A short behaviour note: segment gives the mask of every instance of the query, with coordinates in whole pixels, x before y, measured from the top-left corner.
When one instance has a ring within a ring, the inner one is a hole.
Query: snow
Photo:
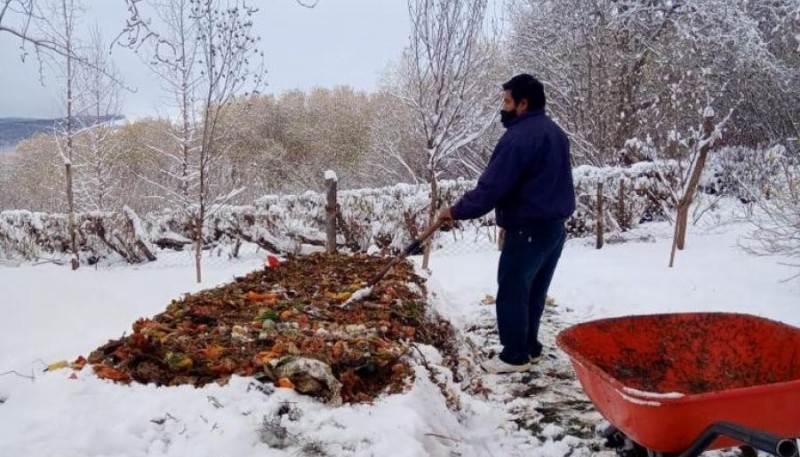
[[[558,401],[587,402],[574,378],[554,379],[528,374],[486,375],[472,368],[464,368],[465,381],[455,382],[434,347],[421,346],[411,354],[417,376],[406,394],[380,397],[372,404],[336,407],[246,378],[233,378],[227,386],[157,388],[151,385],[121,386],[97,379],[88,366],[70,380],[71,369],[43,372],[45,364],[82,355],[129,330],[136,318],[161,313],[170,300],[186,293],[218,284],[262,266],[263,252],[245,250],[241,259],[207,262],[203,285],[195,285],[189,256],[179,253],[142,266],[120,266],[71,270],[68,266],[42,265],[0,266],[4,310],[0,325],[0,372],[17,371],[0,377],[0,455],[17,457],[50,455],[89,456],[304,456],[303,446],[320,445],[329,456],[524,456],[544,457],[614,455],[592,450],[586,437],[579,437],[571,424],[575,417],[588,424],[589,432],[602,426],[602,418],[590,410],[547,422],[541,413]],[[690,227],[686,250],[678,252],[676,268],[667,268],[671,229],[666,223],[645,224],[625,234],[624,241],[595,250],[591,239],[569,240],[550,291],[556,306],[547,310],[543,329],[547,348],[542,372],[572,373],[567,358],[551,345],[556,331],[582,321],[623,315],[688,311],[746,312],[800,326],[800,281],[780,282],[795,272],[779,257],[748,255],[737,246],[738,239],[752,229],[748,225],[729,223]],[[495,295],[495,274],[499,253],[489,245],[464,240],[458,253],[434,252],[427,286],[434,306],[455,325],[463,366],[470,367],[484,351],[498,348],[493,307],[479,303],[487,295]],[[281,449],[276,448],[265,422],[287,431]],[[653,404],[678,394],[629,393]],[[289,405],[294,413],[281,417],[276,414],[281,405]],[[459,405],[457,411],[447,406],[449,400]]]
[[[685,394],[677,392],[661,393],[648,392],[635,389],[628,387],[624,387],[623,391],[627,393],[635,396],[644,398],[661,399],[677,399],[681,398],[685,396]]]
[[[612,202],[606,215],[607,229],[614,231],[642,220],[664,220],[669,200],[666,196],[673,196],[684,170],[676,160],[658,160],[637,163],[627,168],[616,166],[600,168],[583,165],[572,170],[578,197],[578,207],[569,223],[571,234],[579,236],[594,233],[596,222],[595,203],[598,183],[603,183],[606,200]],[[302,195],[267,195],[246,206],[214,206],[212,215],[204,220],[205,243],[230,248],[241,240],[258,243],[267,249],[288,253],[312,251],[302,243],[323,245],[326,237],[323,225],[326,201],[325,194],[310,191]],[[370,254],[385,248],[398,252],[412,242],[410,224],[422,228],[429,203],[429,185],[401,184],[382,188],[349,190],[338,193],[339,205],[347,234],[339,237],[340,242],[354,245]],[[138,216],[128,209],[124,218],[115,213],[78,213],[79,223],[88,235],[81,260],[86,263],[99,259],[104,264],[120,260],[120,252],[141,253],[141,244],[157,256],[161,254],[151,245],[185,245],[191,242],[192,213],[198,208],[191,207],[180,211],[161,210]],[[0,255],[9,260],[55,259],[64,261],[67,256],[67,216],[62,214],[33,213],[26,211],[1,211],[0,216]],[[742,161],[729,156],[724,148],[712,155],[700,182],[702,191],[752,199],[754,189],[764,190],[765,181],[778,182],[782,179],[777,162],[765,163],[765,151],[737,148],[736,155],[748,160]],[[449,205],[475,185],[475,181],[463,180],[440,181],[439,190],[442,205]],[[490,213],[482,218],[460,224],[462,234],[493,230],[494,214]],[[648,156],[656,156],[651,138],[627,140],[626,148]],[[617,210],[619,188],[625,189],[624,211]],[[720,138],[721,123],[711,137],[702,141],[713,142]],[[131,261],[143,261],[148,256],[136,255]],[[651,195],[660,195],[662,199],[655,204]]]
[[[350,298],[349,298],[340,306],[343,308],[354,302],[361,300],[369,296],[372,291],[372,287],[366,287],[358,290],[353,293]]]
[[[133,226],[134,237],[138,240],[142,242],[150,252],[156,251],[154,247],[150,241],[147,231],[143,228],[141,219],[138,216],[131,208],[126,205],[123,208],[123,212],[126,216],[131,222]]]
[[[620,393],[621,397],[627,401],[633,404],[641,405],[642,406],[659,407],[662,405],[660,402],[648,400],[643,400],[639,398],[628,395],[624,393]]]
[[[675,392],[661,393],[647,392],[627,387],[623,387],[622,392],[619,392],[623,399],[631,403],[646,406],[659,407],[663,404],[657,400],[665,400],[678,399],[684,396],[684,394]]]
[[[324,174],[324,178],[327,182],[327,180],[332,180],[337,183],[338,179],[337,174],[332,170],[326,170]]]

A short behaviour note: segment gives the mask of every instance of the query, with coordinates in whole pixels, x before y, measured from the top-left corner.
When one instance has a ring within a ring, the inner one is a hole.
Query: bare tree
[[[72,50],[67,47],[63,41],[59,40],[48,34],[42,34],[37,27],[43,23],[49,23],[49,19],[45,18],[35,0],[0,0],[0,33],[6,33],[21,39],[21,45],[22,56],[24,60],[28,53],[29,46],[37,55],[42,52],[50,52],[63,57],[70,55],[75,57]]]
[[[776,145],[766,151],[767,160],[778,167],[769,188],[760,187],[748,190],[755,199],[755,203],[748,208],[747,216],[756,228],[746,239],[744,246],[750,253],[761,254],[781,255],[793,260],[800,258],[800,150],[796,149],[792,151],[781,145]],[[800,262],[796,261],[788,265],[800,268]],[[799,273],[787,279],[800,277]],[[798,148],[796,143],[793,147]]]
[[[67,46],[63,35],[54,34],[54,25],[64,14],[58,14],[55,0],[0,0],[0,34],[8,34],[20,39],[20,56],[24,62],[27,58],[30,52],[34,53],[39,61],[40,78],[44,83],[43,57],[48,57],[56,59],[72,59],[73,65],[92,66],[92,62],[81,55],[75,46]],[[135,23],[138,18],[132,16],[127,19],[128,24]],[[135,8],[129,11],[132,15],[136,12]],[[140,0],[124,0],[135,2]]]
[[[259,87],[262,75],[260,68],[254,67],[264,57],[257,47],[260,38],[254,35],[252,17],[258,11],[239,0],[228,2],[217,0],[176,0],[165,3],[155,1],[150,4],[159,16],[161,30],[143,21],[136,21],[125,30],[130,38],[126,44],[138,48],[146,43],[152,46],[151,67],[164,83],[166,92],[174,97],[178,107],[179,121],[174,133],[175,145],[152,145],[153,150],[169,158],[174,165],[164,172],[177,183],[177,188],[162,187],[181,210],[188,212],[193,222],[197,282],[201,282],[201,271],[204,222],[221,206],[243,189],[224,189],[212,181],[213,172],[232,145],[224,140],[234,133],[221,122],[224,108],[231,103],[236,95]],[[140,1],[129,1],[129,8],[135,9],[135,16],[139,17]],[[142,27],[146,27],[146,34],[142,37]]]
[[[660,148],[668,142],[665,132],[673,129],[686,130],[693,125],[696,113],[704,107],[704,93],[726,89],[715,101],[721,112],[739,106],[743,100],[752,105],[762,104],[761,100],[783,98],[788,111],[796,105],[777,87],[790,87],[788,76],[797,65],[796,21],[787,18],[797,7],[797,0],[771,0],[755,4],[742,0],[684,0],[668,2],[643,0],[566,0],[558,2],[543,0],[514,0],[512,9],[511,51],[517,65],[540,75],[548,87],[549,103],[554,114],[570,133],[577,162],[600,166],[617,162],[619,152],[630,138],[651,136]],[[762,122],[752,109],[739,111],[731,121],[732,135],[747,138]],[[783,125],[772,116],[767,116],[770,125]],[[772,110],[774,103],[764,102],[764,111]]]
[[[50,43],[56,43],[58,48],[64,51],[54,56],[63,72],[65,107],[65,114],[63,120],[55,129],[58,151],[64,165],[65,173],[66,202],[68,215],[68,227],[71,252],[72,250],[71,264],[73,271],[80,266],[75,209],[73,163],[75,156],[75,137],[78,132],[76,97],[76,84],[78,65],[76,60],[78,41],[76,36],[77,16],[81,5],[74,0],[54,0],[49,5],[48,19],[44,20],[40,25]]]
[[[152,71],[159,77],[163,89],[172,99],[172,107],[176,108],[178,117],[176,125],[165,125],[173,141],[167,144],[159,143],[150,145],[152,151],[162,156],[169,163],[162,171],[166,178],[154,180],[166,193],[175,206],[189,212],[194,200],[196,188],[197,148],[196,134],[197,124],[197,102],[200,78],[199,61],[198,24],[191,16],[191,0],[177,0],[179,1],[153,3],[161,28],[158,34],[150,33],[151,58],[148,62]]]
[[[504,130],[500,123],[493,123],[483,134],[465,146],[460,160],[455,163],[451,173],[447,173],[451,178],[466,177],[472,179],[477,179],[481,174],[488,164],[491,155]]]
[[[374,175],[378,175],[387,180],[374,182],[379,185],[402,182],[417,184],[426,182],[426,158],[418,152],[423,149],[422,138],[414,135],[412,126],[414,113],[405,104],[401,104],[389,90],[380,91],[373,96],[374,102],[380,106],[371,124],[370,134],[372,138],[373,154],[368,159],[368,167]]]
[[[219,0],[193,0],[191,18],[198,23],[201,58],[200,86],[201,94],[199,107],[202,118],[202,128],[199,134],[198,209],[196,214],[197,238],[195,246],[197,281],[201,282],[201,258],[204,221],[216,211],[219,207],[244,189],[235,189],[225,192],[220,189],[212,189],[209,178],[212,171],[227,151],[222,140],[230,133],[219,129],[222,109],[231,102],[236,94],[260,86],[262,74],[259,69],[254,70],[249,61],[264,55],[256,48],[260,37],[254,36],[252,30],[252,17],[258,9],[248,7],[244,2],[234,2],[234,6],[223,7]]]
[[[715,123],[715,112],[710,105],[704,110],[702,128],[694,131],[687,145],[693,150],[689,166],[682,169],[686,170],[680,184],[681,188],[680,193],[672,196],[676,204],[677,214],[674,229],[673,241],[670,256],[669,267],[673,266],[677,249],[682,250],[685,246],[686,234],[689,216],[689,210],[694,200],[697,189],[710,152],[721,137],[724,126],[730,118],[730,114],[719,123]]]
[[[78,157],[76,181],[76,188],[80,205],[83,209],[103,211],[120,207],[119,202],[112,201],[116,195],[116,189],[120,182],[118,157],[119,149],[113,137],[114,130],[111,124],[119,117],[121,89],[119,73],[109,59],[108,49],[103,42],[102,35],[98,28],[93,28],[91,35],[91,46],[86,58],[90,65],[80,67],[76,85],[81,96],[76,102],[81,106],[80,111],[85,114],[88,124],[76,139],[78,143]]]
[[[412,112],[412,132],[424,141],[421,153],[425,159],[425,178],[430,187],[429,223],[433,223],[437,211],[438,181],[443,170],[462,152],[464,147],[480,136],[494,119],[497,107],[498,89],[487,84],[496,56],[497,47],[488,42],[484,27],[487,0],[410,0],[409,5],[411,24],[410,43],[400,66],[400,86],[396,95]],[[427,267],[429,248],[426,249],[422,267]]]
[[[622,148],[626,140],[641,133],[639,128],[648,113],[654,113],[660,95],[649,84],[650,69],[657,67],[664,56],[659,53],[661,42],[669,39],[672,21],[681,2],[662,2],[601,0],[597,1],[571,0],[552,2],[541,0],[517,0],[511,9],[512,27],[510,44],[514,65],[536,73],[547,87],[549,107],[553,114],[570,134],[573,145],[573,154],[578,162],[601,166],[614,163],[616,151]]]
[[[88,81],[93,78],[104,78],[109,76],[105,69],[105,56],[90,60],[83,56],[83,50],[77,35],[78,17],[83,8],[79,0],[52,0],[43,7],[32,2],[17,2],[25,5],[21,11],[31,20],[37,19],[36,29],[44,42],[48,44],[45,48],[56,52],[49,55],[61,71],[61,76],[64,86],[64,118],[55,128],[57,150],[64,166],[65,189],[70,247],[72,252],[71,265],[74,271],[80,264],[76,220],[76,212],[75,185],[77,172],[76,167],[77,160],[76,143],[78,137],[92,127],[95,122],[86,117],[82,100],[86,86],[80,86],[79,80]],[[11,10],[7,2],[3,14]],[[81,79],[83,70],[87,76]],[[98,49],[95,54],[104,54]],[[40,46],[36,40],[33,45]],[[26,25],[24,31],[30,28]]]
[[[154,38],[158,37],[159,33],[153,30],[150,17],[146,14],[143,15],[139,10],[142,5],[148,6],[149,0],[123,0],[128,11],[126,21],[126,25],[115,39],[114,43],[119,44],[125,47],[134,48],[138,47]],[[309,9],[313,9],[318,4],[319,0],[296,0],[298,4]],[[18,1],[28,3],[33,0],[2,0],[10,2]]]

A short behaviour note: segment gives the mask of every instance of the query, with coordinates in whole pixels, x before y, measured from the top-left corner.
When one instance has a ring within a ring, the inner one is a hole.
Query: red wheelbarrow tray
[[[709,426],[717,422],[731,422],[786,438],[800,437],[800,329],[778,322],[750,315],[726,313],[684,313],[618,317],[579,324],[562,331],[557,338],[557,345],[569,355],[583,389],[596,408],[609,422],[635,442],[651,450],[664,453],[682,453]],[[733,446],[737,443],[721,437],[709,449]]]

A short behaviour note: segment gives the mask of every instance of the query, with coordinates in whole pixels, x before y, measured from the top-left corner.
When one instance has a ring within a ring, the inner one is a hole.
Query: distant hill
[[[43,119],[21,118],[0,118],[0,153],[11,151],[22,141],[33,136],[38,133],[53,133],[54,127],[64,122],[63,119]],[[78,126],[87,126],[110,121],[124,119],[120,116],[108,116],[100,118],[88,117],[82,117],[77,119]]]

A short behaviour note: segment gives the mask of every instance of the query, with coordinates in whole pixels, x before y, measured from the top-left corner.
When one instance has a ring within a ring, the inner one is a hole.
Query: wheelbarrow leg
[[[619,457],[699,457],[719,436],[726,436],[746,444],[749,448],[759,450],[778,457],[799,457],[797,441],[790,439],[784,439],[762,431],[750,429],[733,423],[718,423],[711,426],[703,432],[687,450],[678,454],[664,454],[652,451],[645,448],[633,441],[613,425],[606,428],[600,435],[606,439],[606,446],[614,449]]]
[[[720,436],[726,436],[744,443],[753,448],[770,454],[779,457],[798,457],[798,449],[797,442],[792,439],[786,439],[761,431],[748,428],[737,424],[722,422],[714,424],[704,431],[698,439],[685,451],[678,456],[681,457],[697,457],[704,451]]]
[[[739,449],[742,457],[758,457],[757,452],[756,450],[749,446],[741,446]]]

